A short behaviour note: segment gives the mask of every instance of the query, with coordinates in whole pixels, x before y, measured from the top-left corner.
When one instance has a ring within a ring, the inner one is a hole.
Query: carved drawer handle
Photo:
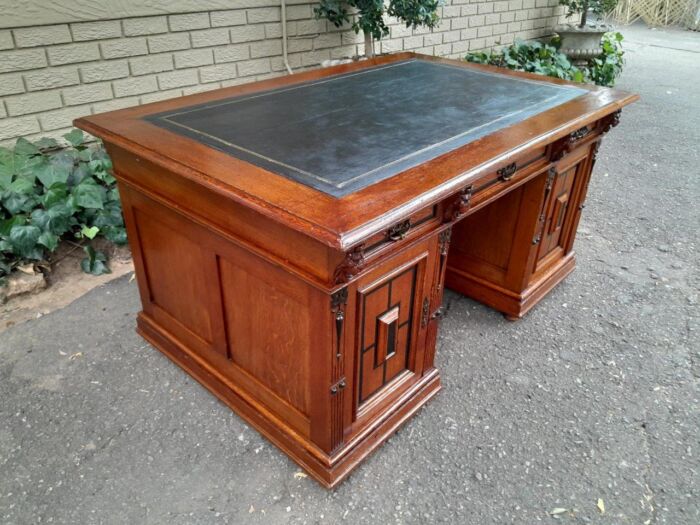
[[[411,227],[411,223],[410,220],[406,220],[394,226],[387,232],[387,236],[389,240],[394,241],[404,240]]]
[[[496,171],[498,175],[500,180],[504,182],[510,180],[517,170],[517,166],[515,162],[514,162]]]

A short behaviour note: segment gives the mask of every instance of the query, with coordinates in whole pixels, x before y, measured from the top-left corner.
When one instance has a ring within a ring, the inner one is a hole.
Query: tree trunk
[[[365,56],[368,58],[374,58],[374,43],[372,35],[370,32],[364,31],[365,51]]]

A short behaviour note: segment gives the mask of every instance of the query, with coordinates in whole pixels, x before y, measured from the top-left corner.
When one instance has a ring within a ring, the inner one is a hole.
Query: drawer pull
[[[339,382],[333,385],[330,390],[331,394],[334,395],[338,393],[338,391],[344,389],[346,386],[346,382],[345,377],[341,378]]]
[[[510,180],[517,170],[517,166],[515,162],[514,162],[496,171],[501,181],[506,181]]]
[[[405,238],[411,227],[411,223],[409,219],[395,225],[388,230],[387,235],[388,239],[392,241],[397,241],[402,240]]]
[[[431,320],[437,320],[441,319],[446,316],[446,311],[444,307],[440,306],[439,308],[435,310],[431,317]]]

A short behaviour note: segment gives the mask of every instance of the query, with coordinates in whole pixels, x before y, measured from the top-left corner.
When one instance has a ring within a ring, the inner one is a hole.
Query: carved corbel
[[[621,115],[621,110],[618,109],[614,112],[601,119],[601,134],[606,134],[611,128],[615,127],[619,124]]]
[[[463,189],[455,196],[450,204],[446,208],[444,216],[444,222],[450,222],[458,220],[466,214],[470,207],[471,203],[471,199],[473,192],[473,185],[469,185]]]
[[[345,257],[335,270],[334,275],[334,284],[344,284],[350,281],[352,278],[363,270],[365,266],[364,249],[366,247],[362,244],[345,253]]]

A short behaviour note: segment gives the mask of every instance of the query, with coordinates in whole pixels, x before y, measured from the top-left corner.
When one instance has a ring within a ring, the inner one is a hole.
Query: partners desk
[[[620,109],[637,97],[623,92],[409,53],[402,53],[77,119],[75,125],[103,139],[115,167],[143,309],[138,316],[137,331],[325,485],[332,488],[441,388],[434,357],[445,286],[487,304],[513,319],[521,317],[574,268],[573,242],[601,137],[619,121]]]

